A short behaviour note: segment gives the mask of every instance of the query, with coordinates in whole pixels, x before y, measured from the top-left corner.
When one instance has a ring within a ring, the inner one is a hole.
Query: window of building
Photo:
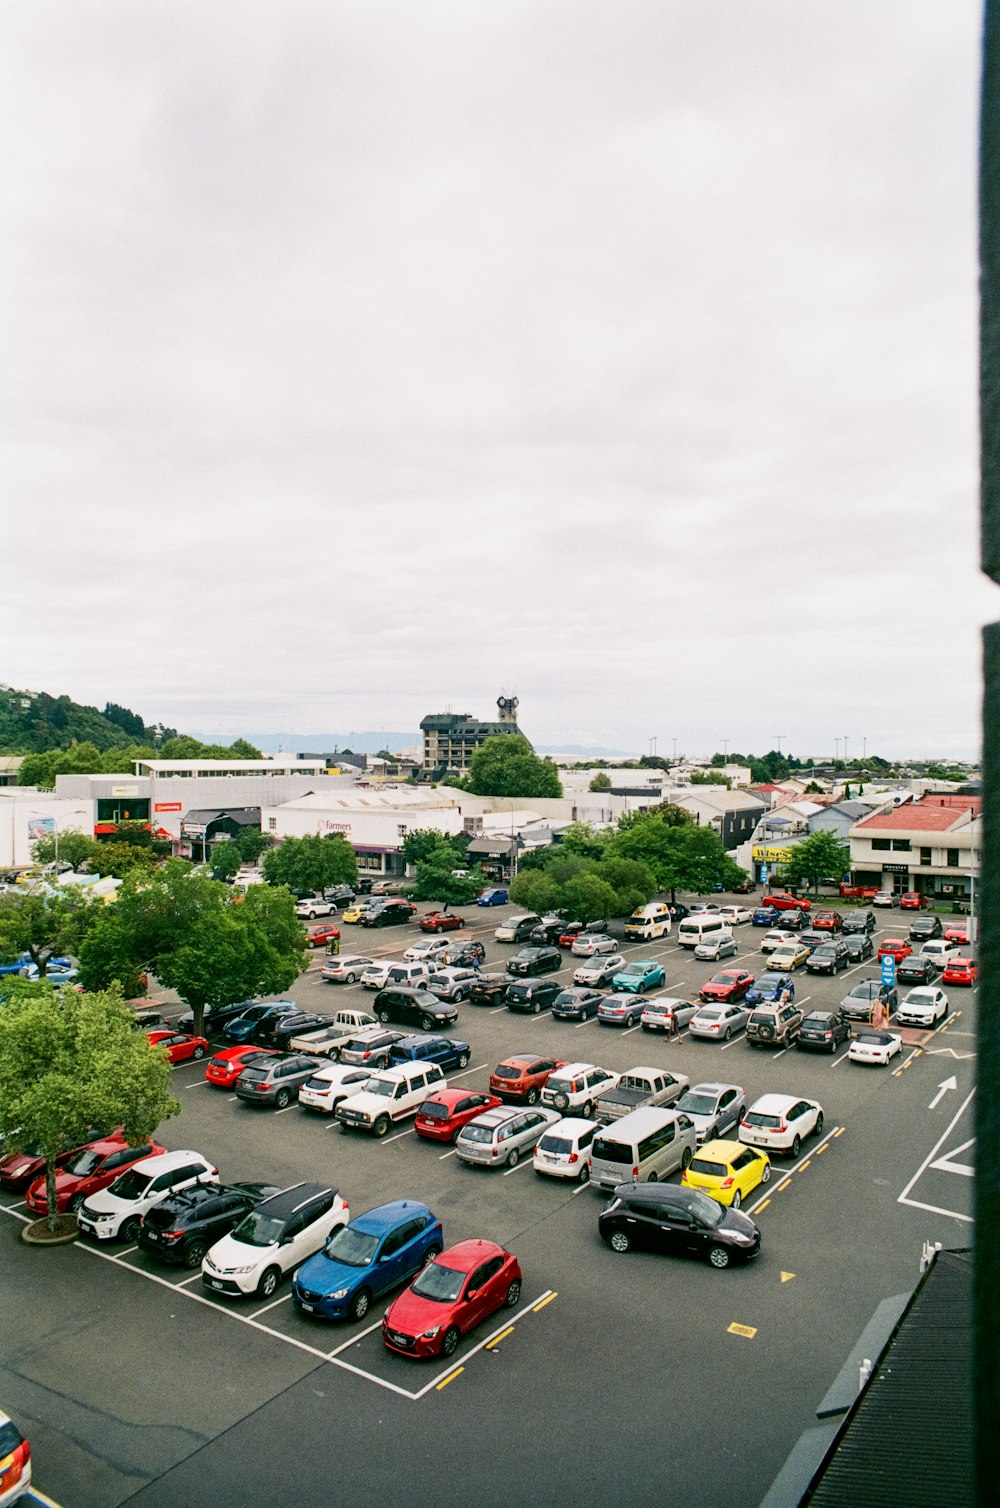
[[[959,850],[954,848],[947,849],[947,866],[950,868],[958,868],[960,863]]]
[[[890,850],[891,844],[889,839],[877,838],[872,838],[871,842],[871,846],[874,851],[886,851]]]
[[[118,823],[131,821],[148,822],[150,813],[150,800],[131,797],[107,799],[98,799],[96,817],[98,823]]]
[[[895,851],[901,851],[908,852],[911,848],[911,842],[907,839],[892,839],[892,849]]]
[[[930,866],[932,863],[932,849],[929,847],[921,847],[920,852],[920,864],[923,866]]]
[[[277,827],[277,821],[276,817],[268,817],[268,824],[269,830],[274,831]]]

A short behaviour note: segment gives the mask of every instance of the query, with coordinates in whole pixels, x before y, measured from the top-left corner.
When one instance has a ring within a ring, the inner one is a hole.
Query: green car
[[[641,993],[665,985],[665,972],[663,966],[654,960],[636,960],[626,965],[613,979],[613,990]]]

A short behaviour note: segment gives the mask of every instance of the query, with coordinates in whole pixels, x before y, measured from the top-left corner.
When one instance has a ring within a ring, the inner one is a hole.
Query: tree
[[[84,938],[104,908],[78,890],[61,890],[48,894],[39,891],[0,895],[0,957],[11,962],[24,953],[37,966],[40,979],[45,977],[47,960],[55,955],[78,954]]]
[[[76,830],[66,830],[58,833],[48,834],[32,843],[32,856],[39,865],[51,864],[57,859],[68,862],[74,870],[79,870],[86,860],[99,851],[101,845],[92,836]]]
[[[167,1092],[171,1068],[164,1052],[155,1048],[135,1026],[117,991],[57,996],[50,985],[17,981],[7,992],[0,1043],[0,1131],[6,1151],[34,1148],[44,1157],[49,1229],[60,1229],[56,1206],[56,1160],[65,1147],[87,1141],[94,1126],[109,1128],[122,1124],[128,1141],[134,1145],[148,1138],[163,1120],[179,1112],[180,1104]]]
[[[274,846],[274,840],[270,834],[262,832],[259,828],[252,826],[242,826],[231,841],[245,864],[256,864],[263,854]]]
[[[731,779],[717,770],[702,771],[698,770],[692,770],[688,777],[691,784],[696,785],[704,785],[708,784],[725,786],[727,789],[731,788]]]
[[[451,867],[461,867],[460,861],[464,856],[464,849],[468,844],[462,845],[455,842],[453,838],[434,829],[415,829],[407,834],[402,845],[401,853],[406,864],[414,866],[434,860],[443,863],[446,858],[451,858]]]
[[[700,893],[709,892],[718,882],[728,889],[745,879],[744,872],[730,859],[717,832],[712,827],[695,825],[688,812],[684,814],[688,821],[676,822],[675,814],[681,809],[663,806],[646,813],[631,814],[620,820],[619,829],[611,844],[612,851],[619,857],[640,862],[651,872],[659,889],[668,892],[673,900],[678,889]]]
[[[228,753],[231,758],[253,760],[259,760],[264,757],[261,751],[243,738],[237,738],[229,747]]]
[[[522,869],[512,881],[509,888],[510,899],[516,904],[531,912],[541,915],[560,908],[562,900],[562,887],[557,879],[542,869]]]
[[[511,899],[530,910],[538,912],[563,911],[585,921],[607,916],[624,916],[650,899],[656,889],[656,881],[646,866],[609,854],[599,860],[561,853],[559,848],[544,851],[552,856],[544,868],[522,869],[510,887]]]
[[[310,835],[299,838],[288,837],[264,855],[262,868],[266,881],[273,886],[285,885],[294,892],[303,893],[320,892],[340,883],[353,884],[357,878],[357,863],[354,851],[341,834],[330,834],[322,836]]]
[[[210,853],[210,870],[213,879],[224,882],[232,880],[244,861],[235,841],[221,841],[213,844]]]
[[[415,880],[408,892],[411,898],[420,901],[437,901],[446,912],[450,906],[463,906],[471,903],[487,883],[486,877],[480,869],[474,869],[468,876],[455,875],[450,864],[446,865],[432,861],[417,863]]]
[[[816,893],[820,879],[826,877],[838,878],[850,870],[850,852],[848,843],[831,832],[820,830],[797,842],[791,850],[791,857],[782,863],[782,873],[786,882],[793,884],[811,883]]]
[[[122,879],[134,872],[149,874],[158,867],[159,859],[152,846],[125,841],[108,840],[96,846],[98,850],[88,861],[88,869],[101,875]]]
[[[590,782],[588,789],[592,792],[599,792],[612,790],[612,782],[609,776],[602,771],[595,775]]]
[[[523,798],[545,798],[560,797],[563,793],[557,769],[551,760],[541,758],[535,754],[529,741],[520,733],[488,737],[470,760],[468,789],[478,795]]]

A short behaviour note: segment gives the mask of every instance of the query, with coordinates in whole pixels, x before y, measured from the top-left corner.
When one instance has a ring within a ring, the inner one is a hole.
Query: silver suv
[[[797,1037],[803,1018],[803,1011],[792,1002],[782,1004],[754,1007],[746,1027],[746,1038],[753,1046],[782,1047],[789,1045]]]

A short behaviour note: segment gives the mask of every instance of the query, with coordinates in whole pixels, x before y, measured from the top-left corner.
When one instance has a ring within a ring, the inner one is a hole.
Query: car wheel
[[[538,1090],[533,1088],[528,1091],[526,1098],[526,1104],[533,1105],[537,1103],[539,1097]]]
[[[516,1167],[519,1161],[519,1150],[515,1148],[508,1153],[506,1160],[506,1164],[507,1168],[512,1168]]]
[[[207,1247],[206,1243],[199,1241],[192,1241],[185,1249],[183,1254],[184,1266],[190,1269],[199,1268],[206,1253]]]
[[[373,1127],[374,1137],[383,1138],[387,1133],[390,1126],[390,1120],[388,1115],[382,1114],[376,1120]]]
[[[438,1256],[440,1255],[442,1249],[439,1244],[435,1243],[427,1248],[422,1265],[426,1266]]]
[[[134,1241],[138,1233],[140,1222],[139,1217],[133,1216],[125,1220],[119,1228],[119,1237],[127,1243]]]
[[[946,1019],[949,1013],[950,1006],[947,1002],[942,1013],[941,1020]]]
[[[351,1301],[350,1308],[350,1317],[355,1321],[363,1319],[370,1307],[372,1297],[370,1291],[363,1287],[356,1292]]]
[[[690,1149],[686,1147],[682,1154],[681,1165],[682,1171],[686,1171],[690,1165],[692,1158],[692,1154]]]
[[[651,1184],[654,1184],[658,1182],[658,1175],[655,1170],[650,1173],[648,1177],[647,1182]]]
[[[192,1056],[194,1060],[199,1060],[205,1056],[205,1048],[199,1044],[193,1049]]]
[[[584,1106],[582,1112],[583,1118],[590,1119],[593,1117],[595,1107],[593,1102],[589,1101]]]
[[[521,1284],[519,1280],[513,1280],[509,1286],[505,1298],[505,1306],[509,1308],[515,1307],[519,1302],[521,1291]]]
[[[824,1117],[821,1111],[817,1117],[814,1134],[819,1137],[822,1134],[824,1126]]]
[[[831,1055],[835,1054],[837,1050],[838,1044],[835,1038],[831,1040],[830,1046],[828,1050]]]
[[[731,1039],[732,1029],[728,1025],[724,1033],[723,1040],[727,1042]]]
[[[731,1208],[738,1210],[741,1206],[742,1202],[742,1196],[740,1191],[736,1190],[733,1195],[731,1202]]]
[[[532,1008],[533,1014],[539,1014],[541,1010],[541,1003],[537,1001],[533,1003]]]
[[[730,1263],[730,1256],[728,1251],[724,1247],[718,1246],[713,1246],[708,1253],[709,1264],[718,1270],[726,1269]]]
[[[273,1266],[266,1269],[259,1282],[257,1289],[257,1296],[263,1298],[270,1298],[274,1293],[279,1283],[281,1275],[279,1268]]]
[[[275,1104],[278,1109],[283,1109],[287,1107],[290,1101],[290,1094],[287,1089],[283,1088],[277,1092],[275,1099]]]
[[[587,1183],[591,1175],[590,1164],[585,1162],[581,1167],[577,1181],[582,1184]]]
[[[350,984],[354,983],[356,977],[354,973],[347,973],[344,977],[346,983]]]
[[[613,1251],[620,1254],[627,1253],[630,1249],[631,1243],[629,1237],[624,1231],[616,1230],[612,1235],[610,1239],[610,1245]]]
[[[425,1032],[429,1032],[433,1031],[435,1024],[434,1020],[428,1016],[423,1016],[421,1019],[421,1029]]]
[[[761,1185],[765,1185],[769,1183],[771,1175],[770,1165],[767,1165],[763,1168],[760,1180]]]
[[[378,1013],[378,1020],[384,1024],[389,1022],[390,1018],[390,1014],[388,1010],[384,1009],[380,1009]]]
[[[790,1153],[793,1159],[797,1158],[799,1155],[801,1147],[801,1138],[797,1133],[793,1139],[790,1149]]]
[[[451,1357],[455,1352],[458,1346],[460,1338],[460,1333],[457,1327],[453,1326],[447,1330],[444,1336],[441,1347],[441,1354],[446,1357]]]

